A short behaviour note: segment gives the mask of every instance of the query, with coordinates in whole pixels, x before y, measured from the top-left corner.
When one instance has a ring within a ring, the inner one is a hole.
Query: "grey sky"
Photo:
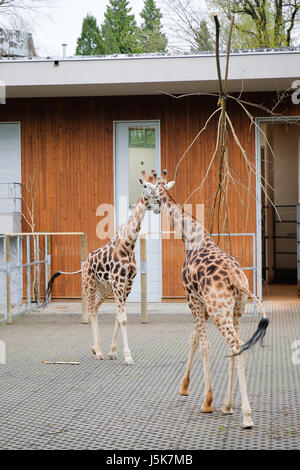
[[[77,38],[80,34],[83,19],[87,13],[92,13],[97,19],[99,25],[102,23],[108,0],[54,0],[52,6],[46,10],[44,9],[45,14],[39,14],[37,19],[33,28],[33,35],[39,55],[62,55],[62,50],[61,43],[68,43],[68,55],[74,54],[76,46]],[[140,22],[139,14],[143,8],[144,0],[130,0],[130,5],[138,23]]]

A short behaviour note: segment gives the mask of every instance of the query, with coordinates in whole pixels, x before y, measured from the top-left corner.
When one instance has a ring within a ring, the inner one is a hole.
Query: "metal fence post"
[[[39,249],[39,235],[37,235],[36,238],[36,259],[34,260],[37,264],[36,268],[34,265],[35,272],[37,272],[37,293],[36,297],[37,305],[39,305],[40,301],[40,260],[39,254],[40,256]]]
[[[31,308],[31,265],[30,246],[30,236],[28,235],[26,235],[26,253],[27,269],[26,267],[27,275],[27,309],[30,310]]]
[[[20,288],[20,299],[22,305],[23,291],[23,277],[22,258],[22,237],[18,235],[17,236],[17,260],[18,264],[20,262],[20,266],[18,269],[18,280]]]
[[[140,260],[141,294],[141,322],[142,324],[146,324],[148,320],[147,315],[147,266],[146,243],[146,234],[142,234],[140,238]]]
[[[88,312],[87,299],[84,293],[83,288],[83,281],[82,284],[82,323],[87,325],[88,321]],[[84,263],[87,257],[87,238],[86,234],[82,234],[84,235],[81,235],[81,268],[83,267],[83,263]],[[82,282],[83,280],[83,274],[82,276]]]
[[[51,235],[47,234],[45,234],[45,292],[49,281],[51,277]],[[51,293],[49,296],[49,301],[51,298]]]
[[[7,319],[6,323],[11,325],[12,321],[11,298],[11,276],[10,249],[10,236],[6,234],[6,305]]]

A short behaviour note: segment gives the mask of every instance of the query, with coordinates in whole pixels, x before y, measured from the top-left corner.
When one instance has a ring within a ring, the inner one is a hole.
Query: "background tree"
[[[104,54],[105,50],[104,45],[99,27],[97,25],[97,21],[95,17],[89,14],[87,14],[83,21],[81,35],[77,40],[76,55],[99,55]]]
[[[214,44],[212,36],[208,28],[208,25],[206,20],[202,19],[200,21],[198,29],[195,29],[195,40],[196,48],[194,47],[191,48],[193,52],[200,51],[206,51],[210,52],[214,50]]]
[[[163,10],[164,16],[167,20],[167,27],[170,34],[169,39],[169,48],[177,50],[188,49],[194,51],[214,51],[214,33],[213,26],[206,11],[203,8],[203,1],[199,0],[160,0]]]
[[[165,14],[169,21],[169,29],[173,34],[173,38],[177,39],[184,43],[195,51],[211,50],[214,37],[214,31],[211,13],[218,13],[221,26],[220,47],[225,50],[230,16],[235,15],[235,23],[232,38],[232,49],[243,48],[241,49],[254,48],[277,47],[290,46],[300,44],[299,26],[300,20],[300,0],[206,0],[207,9],[203,11],[203,0],[161,0]]]
[[[105,19],[101,29],[104,44],[105,54],[112,54],[117,53],[121,54],[142,52],[138,42],[138,28],[133,14],[130,14],[131,10],[128,0],[110,0],[105,13]]]
[[[141,48],[143,52],[165,52],[167,45],[167,39],[166,35],[162,31],[162,27],[163,27],[161,22],[162,16],[160,9],[156,5],[154,0],[145,0],[143,9],[140,15],[143,20],[138,34],[139,42]]]
[[[299,25],[300,13],[300,0],[258,0],[254,1],[246,0],[213,0],[213,5],[217,7],[228,19],[233,13],[236,19],[235,24],[235,33],[233,45],[241,39],[242,44],[246,41],[247,46],[256,48],[265,47],[277,47],[292,46],[292,37],[293,33],[297,33],[297,26]]]
[[[57,4],[57,0],[0,0],[0,27],[14,29],[31,32],[31,25],[37,20],[38,16],[42,14],[47,16],[47,9],[53,7]]]

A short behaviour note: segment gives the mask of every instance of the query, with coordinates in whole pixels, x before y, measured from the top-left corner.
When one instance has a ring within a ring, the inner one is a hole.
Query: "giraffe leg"
[[[189,390],[188,390],[190,382],[190,372],[195,352],[198,346],[199,342],[198,332],[195,330],[192,334],[190,338],[190,347],[188,361],[186,367],[185,373],[181,383],[180,394],[183,395],[188,396],[189,394]]]
[[[210,413],[214,411],[211,405],[213,400],[212,390],[210,376],[210,346],[205,325],[205,322],[197,321],[197,326],[199,337],[200,350],[202,356],[204,373],[205,385],[205,396],[204,401],[200,410],[204,413]]]
[[[92,328],[93,340],[93,345],[91,349],[93,354],[95,355],[97,359],[101,360],[105,359],[104,358],[101,351],[100,342],[99,328],[98,321],[98,309],[103,300],[103,298],[97,293],[97,289],[95,286],[93,289],[89,288],[84,290],[87,297],[88,309],[88,313]]]
[[[242,344],[243,344],[238,335],[234,327],[233,320],[233,306],[230,308],[225,308],[220,308],[221,313],[215,314],[213,309],[208,308],[208,311],[217,327],[221,332],[228,344],[229,345],[231,354],[238,353]],[[244,363],[243,356],[241,355],[235,357],[235,361],[237,368],[240,391],[241,395],[243,420],[242,427],[245,428],[253,428],[253,423],[251,415],[251,409],[248,398],[245,376]]]
[[[237,367],[238,376],[240,389],[242,404],[242,409],[243,419],[242,428],[249,429],[253,427],[253,423],[251,415],[251,409],[248,398],[247,391],[245,375],[244,361],[244,357],[241,355],[235,358],[236,363]]]
[[[232,398],[233,390],[234,369],[235,365],[235,358],[233,357],[229,357],[229,379],[227,393],[222,411],[223,414],[233,414],[232,403],[233,405],[233,396]]]
[[[127,329],[127,316],[125,308],[126,294],[126,281],[122,287],[120,283],[116,283],[113,290],[117,306],[117,317],[116,321],[117,321],[121,330],[123,342],[123,349],[124,359],[125,365],[133,365],[134,363],[130,351],[128,344]],[[117,335],[117,330],[115,326],[115,332]],[[123,295],[119,295],[122,293]]]
[[[180,390],[180,394],[184,395],[188,395],[189,393],[188,389],[190,381],[190,372],[193,358],[199,343],[203,361],[205,385],[205,398],[201,410],[203,412],[212,412],[213,410],[211,405],[213,398],[210,377],[210,347],[205,326],[206,314],[204,305],[196,298],[187,294],[187,299],[191,310],[196,322],[196,327],[195,332],[191,335],[189,356],[184,377],[183,377]]]
[[[229,378],[227,394],[225,400],[224,405],[222,409],[223,414],[233,414],[233,408],[232,410],[233,400],[233,382],[234,378],[235,358],[233,357],[229,357]],[[239,329],[240,321],[242,315],[247,301],[247,297],[242,294],[239,294],[235,302],[233,314],[233,324],[236,332],[238,333]],[[229,352],[231,354],[230,349]]]
[[[119,326],[118,318],[116,317],[114,330],[112,340],[110,351],[108,352],[107,357],[112,360],[116,360],[117,358],[116,347],[117,349],[117,341],[119,330]]]
[[[93,338],[93,345],[91,349],[93,354],[96,355],[96,358],[103,361],[104,357],[101,351],[100,344],[100,340],[98,322],[98,316],[97,314],[94,316],[90,316],[91,326],[92,324]]]
[[[118,303],[118,307],[117,320],[119,323],[121,330],[123,342],[123,352],[125,365],[132,365],[134,364],[129,347],[128,343],[127,330],[127,315],[125,309],[125,301],[121,299]]]
[[[118,317],[116,317],[115,326],[113,334],[111,347],[109,353],[108,351],[107,357],[112,360],[113,360],[117,359],[117,355],[116,350],[117,346],[117,342],[119,330],[120,325],[118,321]],[[126,300],[132,288],[132,282],[131,280],[127,283],[126,290]]]
[[[182,395],[188,396],[189,394],[190,374],[193,359],[194,355],[199,343],[199,338],[197,328],[195,330],[192,334],[190,338],[190,346],[188,359],[184,376],[182,380],[180,389],[179,393]],[[195,318],[203,313],[203,306],[196,297],[192,295],[186,290],[186,295],[189,306],[194,317]]]

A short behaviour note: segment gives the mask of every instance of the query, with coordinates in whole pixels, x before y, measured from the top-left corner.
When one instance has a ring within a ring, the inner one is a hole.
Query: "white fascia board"
[[[52,97],[55,93],[50,93],[49,87],[57,87],[58,96],[63,96],[64,90],[68,96],[67,87],[73,87],[72,93],[78,94],[74,87],[86,87],[86,95],[89,87],[97,89],[96,95],[101,95],[101,85],[105,95],[110,88],[113,95],[115,85],[119,85],[123,90],[122,94],[135,94],[133,85],[144,84],[146,94],[158,92],[156,84],[164,83],[164,91],[176,92],[171,84],[180,84],[179,89],[188,92],[190,83],[196,84],[201,92],[201,83],[207,92],[211,81],[211,91],[217,91],[215,56],[200,56],[124,57],[87,59],[79,58],[68,59],[29,60],[9,60],[0,62],[0,78],[6,85],[8,91],[7,96],[14,96],[13,89],[18,90],[17,96],[22,96],[22,88],[25,96],[30,95],[29,86],[32,90],[32,96],[39,96],[39,88],[45,92],[45,86]],[[294,53],[285,53],[243,54],[231,56],[229,70],[229,90],[237,92],[242,81],[246,90],[275,90],[279,87],[285,87],[293,81],[300,78],[300,52]],[[225,60],[224,55],[221,59],[222,72],[224,75]],[[54,65],[54,60],[58,61],[59,65]],[[25,92],[27,86],[29,93]],[[143,94],[141,89],[138,94]],[[264,85],[260,88],[262,81]]]

